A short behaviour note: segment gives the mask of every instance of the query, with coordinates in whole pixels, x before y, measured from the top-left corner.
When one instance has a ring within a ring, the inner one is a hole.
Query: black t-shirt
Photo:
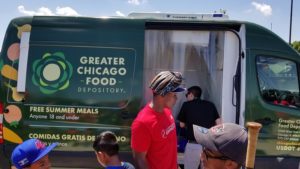
[[[187,139],[193,141],[195,141],[193,130],[193,124],[207,128],[210,128],[215,125],[215,120],[219,118],[220,117],[214,104],[208,101],[203,100],[199,99],[195,99],[195,100],[184,102],[179,113],[178,118],[179,121],[185,123],[185,124],[187,128]]]

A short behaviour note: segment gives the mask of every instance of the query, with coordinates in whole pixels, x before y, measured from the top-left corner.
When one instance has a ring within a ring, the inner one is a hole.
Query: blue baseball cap
[[[56,147],[58,143],[54,143],[48,146],[44,145],[46,144],[44,143],[38,139],[29,139],[19,145],[14,149],[12,154],[11,159],[16,168],[21,169],[30,165],[37,161],[49,153],[52,149]]]

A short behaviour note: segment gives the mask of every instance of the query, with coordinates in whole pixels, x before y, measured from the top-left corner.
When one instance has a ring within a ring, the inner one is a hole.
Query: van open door
[[[235,95],[241,91],[235,92],[233,78],[236,76],[237,66],[243,64],[243,59],[241,55],[242,51],[242,44],[240,36],[243,36],[243,30],[240,29],[241,25],[225,25],[191,24],[148,22],[146,25],[145,42],[144,81],[147,82],[158,72],[162,70],[170,70],[183,72],[184,79],[184,87],[190,87],[194,85],[199,85],[203,90],[202,98],[210,101],[214,103],[225,122],[235,122],[236,116],[236,106],[240,101],[240,97]],[[185,100],[184,96],[179,95],[179,101],[173,109],[174,115],[176,118],[182,104]],[[151,93],[147,93],[146,83],[144,86],[145,100],[142,102],[146,102],[151,99]]]

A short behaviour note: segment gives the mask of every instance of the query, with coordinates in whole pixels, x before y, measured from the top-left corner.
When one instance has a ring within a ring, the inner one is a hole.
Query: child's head
[[[93,147],[95,151],[97,158],[98,162],[103,166],[105,167],[110,160],[110,158],[116,155],[118,155],[119,147],[116,136],[113,132],[108,131],[104,131],[106,132],[103,132],[99,135],[98,135],[93,144]]]
[[[58,143],[54,143],[48,146],[40,140],[38,139],[29,139],[20,144],[14,149],[12,154],[11,159],[16,168],[20,169],[25,168],[41,168],[41,167],[45,169],[51,167],[51,164],[49,160],[48,155],[52,149],[56,147]]]

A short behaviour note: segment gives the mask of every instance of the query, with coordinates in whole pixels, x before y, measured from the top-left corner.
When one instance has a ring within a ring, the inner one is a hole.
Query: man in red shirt
[[[153,100],[149,103],[141,110],[131,126],[131,145],[133,152],[133,156],[139,169],[177,169],[177,146],[176,129],[173,116],[172,115],[171,109],[175,104],[177,99],[176,92],[181,92],[186,89],[179,87],[182,81],[182,77],[180,73],[176,72],[164,71],[156,75],[150,84],[150,88],[153,92]]]

